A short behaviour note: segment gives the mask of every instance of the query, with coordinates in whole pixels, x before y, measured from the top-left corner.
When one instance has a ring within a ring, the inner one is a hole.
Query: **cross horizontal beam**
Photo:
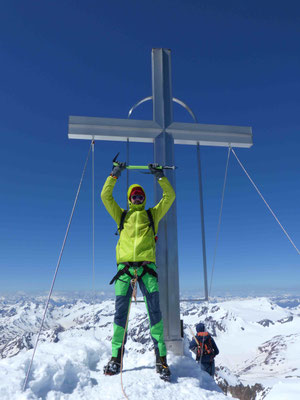
[[[126,119],[71,116],[69,118],[68,135],[69,139],[77,139],[119,141],[127,141],[127,137],[130,142],[144,142],[153,143],[154,139],[164,130],[155,121]],[[196,145],[197,144],[211,146],[226,146],[250,148],[253,144],[252,135],[252,127],[190,123],[184,123],[172,122],[164,131],[172,135],[176,144]]]

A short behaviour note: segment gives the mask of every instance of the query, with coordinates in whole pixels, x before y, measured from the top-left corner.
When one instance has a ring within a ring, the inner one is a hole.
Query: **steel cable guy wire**
[[[47,300],[43,316],[38,334],[36,340],[32,356],[27,372],[23,387],[23,391],[25,391],[28,381],[32,366],[37,347],[39,339],[45,320],[47,311],[55,282],[65,245],[68,235],[71,223],[77,202],[82,183],[85,173],[88,161],[93,144],[94,141],[92,140],[88,153],[85,163],[80,181],[74,202],[69,221],[67,227],[65,235],[61,249],[56,267],[54,275]]]

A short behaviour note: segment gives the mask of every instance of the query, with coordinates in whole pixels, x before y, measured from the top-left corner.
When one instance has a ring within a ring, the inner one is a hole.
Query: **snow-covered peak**
[[[288,393],[287,400],[297,400],[294,394],[297,383],[300,391],[300,317],[297,302],[292,302],[292,308],[282,307],[268,298],[243,299],[239,298],[208,303],[183,302],[181,306],[181,317],[184,323],[185,341],[185,355],[180,357],[169,354],[168,359],[172,372],[173,382],[169,384],[160,380],[155,372],[154,363],[153,345],[150,339],[149,326],[146,309],[143,303],[132,304],[124,363],[123,384],[129,399],[187,399],[196,397],[200,399],[226,399],[221,390],[241,397],[246,390],[257,400],[274,400],[277,393]],[[123,399],[120,376],[108,377],[103,375],[103,367],[110,357],[114,302],[106,300],[92,304],[86,299],[63,300],[59,298],[52,302],[40,340],[26,392],[22,393],[21,389],[32,353],[32,348],[44,309],[44,299],[20,299],[16,302],[4,300],[0,303],[1,338],[0,343],[0,400],[67,399]],[[208,330],[214,337],[221,353],[216,358],[218,387],[209,375],[201,371],[187,347],[192,337],[190,330],[200,321],[205,323]]]

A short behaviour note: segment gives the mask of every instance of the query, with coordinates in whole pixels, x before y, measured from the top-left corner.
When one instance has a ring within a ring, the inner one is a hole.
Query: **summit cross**
[[[174,165],[174,144],[242,147],[247,148],[252,146],[252,131],[250,127],[173,122],[173,100],[182,105],[193,115],[190,109],[182,102],[172,97],[171,62],[171,50],[158,48],[160,49],[152,49],[152,96],[141,100],[137,105],[146,100],[153,99],[153,120],[145,120],[106,118],[73,116],[69,117],[68,137],[72,139],[105,140],[110,141],[145,142],[154,144],[154,161],[162,165]],[[159,224],[158,239],[156,251],[160,291],[160,301],[164,324],[164,332],[167,348],[177,354],[183,354],[183,345],[180,312],[178,261],[177,219],[176,200],[169,211]],[[176,190],[175,173],[171,170],[166,170],[165,174],[174,188]],[[161,197],[161,190],[157,183],[155,189],[155,201],[159,201]]]

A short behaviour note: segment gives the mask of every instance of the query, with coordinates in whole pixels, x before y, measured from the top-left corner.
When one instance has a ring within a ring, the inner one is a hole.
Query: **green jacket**
[[[116,247],[116,259],[118,264],[124,262],[129,262],[148,261],[155,262],[155,241],[153,231],[149,223],[149,219],[145,209],[146,197],[142,204],[136,205],[132,204],[129,199],[129,195],[134,187],[141,187],[140,185],[134,184],[129,187],[127,195],[128,197],[129,209],[124,221],[124,227],[121,232],[119,240]],[[159,222],[167,212],[175,199],[175,193],[167,178],[163,177],[157,181],[163,190],[163,196],[159,203],[154,207],[150,208],[153,218],[155,229],[157,233]],[[109,175],[104,185],[101,194],[101,198],[105,207],[117,224],[119,226],[123,209],[117,204],[112,195],[113,189],[117,180]]]

